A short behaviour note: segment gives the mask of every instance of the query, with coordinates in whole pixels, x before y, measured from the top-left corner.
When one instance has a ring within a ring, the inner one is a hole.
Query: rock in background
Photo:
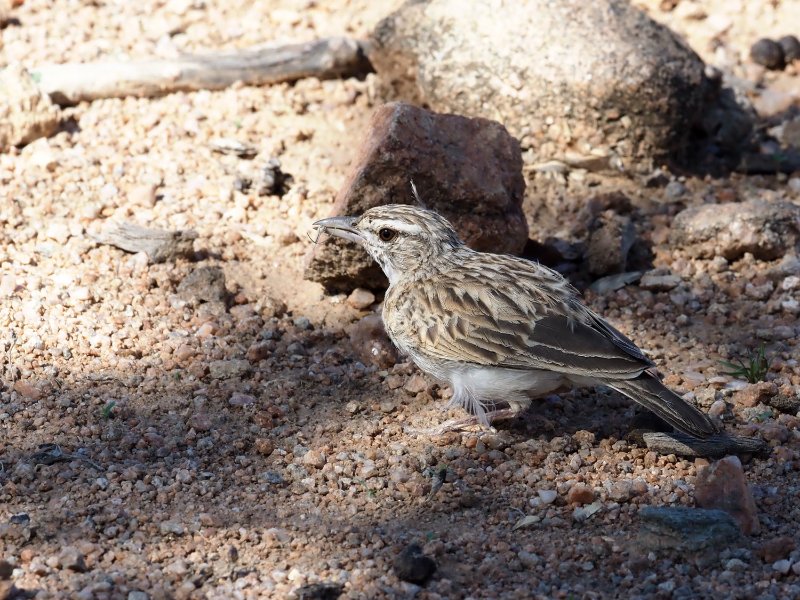
[[[0,72],[0,151],[4,151],[12,146],[27,144],[38,138],[52,135],[59,126],[60,111],[51,101],[48,96],[42,93],[29,73],[19,63],[7,67]]]
[[[501,124],[485,119],[439,114],[401,103],[392,103],[379,108],[374,114],[367,139],[363,142],[357,159],[334,205],[332,215],[359,215],[371,207],[393,203],[415,203],[412,180],[425,207],[437,211],[451,221],[464,241],[475,250],[514,254],[521,252],[528,238],[528,228],[521,208],[525,187],[519,143]],[[350,290],[356,287],[383,287],[387,283],[379,269],[361,248],[338,239],[325,237],[314,246],[305,275],[309,279],[322,283],[329,290]]]
[[[435,110],[496,119],[529,145],[540,161],[558,157],[569,151],[618,155],[625,167],[646,168],[655,159],[682,157],[692,125],[700,121],[714,88],[704,74],[704,62],[674,34],[622,0],[597,0],[593,2],[532,0],[506,4],[493,0],[474,0],[467,11],[460,0],[430,0],[408,3],[380,23],[374,31],[368,53],[389,96],[426,105]]]

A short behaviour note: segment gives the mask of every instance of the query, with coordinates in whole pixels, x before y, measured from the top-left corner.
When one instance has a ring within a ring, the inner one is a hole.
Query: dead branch
[[[194,239],[198,238],[194,230],[180,231],[167,231],[147,228],[129,223],[123,223],[113,230],[99,235],[94,238],[98,243],[111,245],[132,253],[145,252],[151,263],[165,262],[187,254],[191,252]]]
[[[337,37],[296,44],[263,46],[239,51],[186,56],[176,59],[159,59],[135,61],[112,61],[89,63],[44,65],[32,70],[40,89],[48,94],[54,102],[63,106],[104,98],[133,96],[140,97],[152,97],[179,91],[210,90],[223,89],[238,81],[248,85],[264,85],[310,77],[325,79],[366,73],[372,70],[358,42],[352,39]]]
[[[662,454],[673,454],[686,457],[698,457],[719,458],[729,455],[750,454],[759,455],[764,453],[769,446],[761,439],[720,434],[706,439],[698,439],[678,432],[672,433],[650,432],[642,434],[643,440],[649,449]]]

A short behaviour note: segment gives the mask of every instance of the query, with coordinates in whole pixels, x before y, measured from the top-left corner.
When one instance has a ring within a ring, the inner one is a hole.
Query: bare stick
[[[153,97],[177,91],[212,90],[225,88],[238,81],[248,85],[262,85],[295,80],[307,77],[330,78],[366,73],[372,70],[358,42],[352,39],[337,37],[296,44],[262,46],[239,51],[186,56],[176,59],[159,59],[135,61],[113,61],[90,63],[44,65],[31,70],[41,90],[49,95],[53,101],[61,105],[71,105],[83,101],[126,96]]]
[[[671,433],[651,432],[642,434],[644,441],[649,449],[662,454],[674,454],[680,456],[717,458],[733,454],[762,454],[769,448],[764,441],[759,439],[719,434],[706,439],[699,439],[680,433]]]
[[[146,253],[151,263],[164,262],[186,255],[192,250],[193,242],[197,237],[197,233],[193,230],[181,231],[167,231],[147,228],[129,223],[123,223],[113,230],[94,237],[98,243],[111,245],[133,253],[142,252]]]

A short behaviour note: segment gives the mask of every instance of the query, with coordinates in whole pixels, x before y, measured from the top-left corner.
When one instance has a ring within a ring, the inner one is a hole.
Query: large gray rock
[[[392,203],[407,204],[415,202],[411,184],[413,180],[422,204],[449,219],[465,242],[475,250],[514,254],[521,253],[528,238],[528,230],[522,207],[525,186],[519,142],[499,123],[485,119],[435,113],[406,104],[392,103],[377,109],[348,178],[335,201],[332,215],[358,215],[375,206]],[[361,248],[337,238],[324,237],[313,248],[305,274],[306,278],[319,282],[332,291],[349,291],[357,287],[373,288],[386,287],[386,281],[379,268]]]
[[[749,200],[741,203],[711,204],[687,208],[675,217],[670,234],[671,245],[696,257],[711,257],[719,255],[729,260],[738,259],[747,252],[752,253],[757,259],[772,260],[794,251],[800,243],[800,206],[784,201]]]
[[[366,50],[390,97],[426,105],[436,110],[497,119],[535,151],[541,160],[556,158],[569,149],[586,155],[593,149],[617,154],[628,167],[645,167],[652,160],[682,155],[691,126],[698,121],[713,87],[704,74],[704,62],[676,36],[624,0],[521,0],[513,3],[496,0],[471,0],[467,8],[462,0],[424,0],[408,2],[378,25]]]

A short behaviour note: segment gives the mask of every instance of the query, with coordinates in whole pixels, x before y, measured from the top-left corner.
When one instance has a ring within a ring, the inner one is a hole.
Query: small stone
[[[274,443],[271,439],[267,438],[257,438],[254,443],[254,447],[258,453],[264,456],[268,456],[271,455],[275,448]]]
[[[672,201],[676,201],[680,199],[687,194],[689,190],[687,188],[683,183],[677,180],[672,180],[666,185],[665,190],[665,194],[668,199]]]
[[[160,523],[159,528],[162,534],[172,534],[180,536],[184,534],[185,530],[182,524],[171,520],[167,520]]]
[[[17,380],[14,385],[14,390],[26,399],[34,401],[41,399],[43,393],[38,388],[24,380]]]
[[[721,400],[715,400],[710,407],[708,412],[709,416],[715,417],[719,417],[723,415],[726,409],[726,405],[725,401]]]
[[[7,560],[0,560],[0,580],[7,580],[11,578],[14,568]]]
[[[577,483],[571,487],[567,495],[567,503],[580,505],[591,504],[594,500],[595,495],[593,489],[585,483]]]
[[[780,44],[772,40],[763,37],[752,45],[750,51],[750,57],[755,63],[772,70],[779,70],[783,68],[785,59],[783,49]]]
[[[782,37],[777,41],[782,50],[784,55],[784,59],[787,64],[795,60],[800,59],[800,41],[795,35],[787,35]]]
[[[644,274],[641,278],[639,285],[642,288],[649,291],[668,291],[673,289],[681,283],[681,279],[679,276],[671,274],[658,274],[653,271],[651,271]]]
[[[83,554],[75,547],[70,546],[62,549],[58,556],[58,564],[60,568],[82,573],[87,570]]]
[[[304,465],[312,467],[316,469],[320,469],[325,466],[327,459],[326,455],[322,452],[318,450],[310,449],[303,457],[303,463]]]
[[[271,339],[266,341],[253,343],[248,349],[246,354],[247,358],[250,362],[258,362],[269,358],[273,353],[276,347],[275,343]]]
[[[758,556],[766,563],[773,563],[776,561],[787,558],[791,552],[795,549],[796,545],[794,539],[788,536],[783,536],[769,540],[760,546],[757,551]]]
[[[780,423],[774,422],[768,422],[762,425],[759,429],[759,431],[764,439],[768,441],[774,441],[780,443],[786,443],[789,439],[789,432],[787,427]]]
[[[746,387],[734,393],[731,400],[737,405],[748,408],[753,407],[761,403],[768,403],[770,398],[778,393],[777,385],[771,382],[759,382],[754,384],[750,384]]]
[[[777,572],[783,575],[788,574],[790,569],[792,565],[791,561],[786,559],[785,559],[774,562],[772,565],[772,569]]]
[[[354,308],[361,310],[365,310],[375,302],[375,297],[373,293],[363,288],[357,288],[351,292],[347,299],[347,303]]]
[[[610,499],[617,502],[627,502],[632,496],[632,482],[629,480],[621,480],[613,483],[608,493]]]
[[[131,590],[127,596],[127,600],[150,600],[150,596],[146,592],[138,590]]]
[[[393,569],[398,578],[405,581],[417,584],[423,584],[431,577],[436,570],[436,564],[434,560],[423,554],[421,547],[416,544],[411,544],[402,551],[395,560],[393,565]]]
[[[545,504],[552,504],[556,500],[558,495],[556,491],[552,490],[538,490],[538,495],[541,500]]]
[[[246,406],[254,404],[256,402],[256,398],[252,395],[239,392],[233,392],[229,399],[229,404],[233,406]]]
[[[407,381],[404,386],[404,390],[410,394],[415,395],[421,393],[427,389],[427,383],[424,378],[420,374],[416,374],[411,377]]]
[[[522,565],[528,569],[533,569],[540,565],[542,561],[541,557],[534,553],[529,552],[525,551],[520,551],[517,553],[517,557]]]
[[[311,322],[309,318],[304,316],[299,316],[301,317],[296,317],[293,321],[294,325],[300,330],[305,331],[311,329]]]
[[[595,224],[587,242],[586,259],[590,273],[594,275],[605,275],[624,271],[627,263],[628,254],[636,239],[636,232],[630,217],[620,215],[610,209],[602,213]]]
[[[209,373],[212,378],[217,379],[240,379],[249,374],[253,370],[250,362],[244,359],[233,359],[231,360],[217,360],[209,362]]]
[[[135,185],[128,193],[128,200],[132,204],[149,208],[153,207],[156,202],[156,196],[157,186],[150,184],[145,184],[143,185]]]
[[[188,422],[189,426],[199,432],[206,432],[211,430],[212,426],[212,422],[208,415],[204,413],[195,413],[190,417]]]
[[[226,304],[228,297],[225,278],[223,270],[217,267],[200,267],[189,273],[177,286],[177,294],[179,298],[194,303],[205,302],[209,303],[216,302]]]
[[[397,389],[403,386],[403,377],[399,375],[392,375],[387,377],[385,381],[388,388],[391,390]]]
[[[185,362],[191,358],[195,355],[195,351],[190,345],[183,344],[174,350],[174,355],[175,359],[180,362]]]
[[[728,456],[698,471],[695,487],[695,501],[699,507],[721,509],[731,514],[736,520],[743,533],[748,535],[760,533],[760,527],[755,502],[745,477],[740,460],[735,456]]]

